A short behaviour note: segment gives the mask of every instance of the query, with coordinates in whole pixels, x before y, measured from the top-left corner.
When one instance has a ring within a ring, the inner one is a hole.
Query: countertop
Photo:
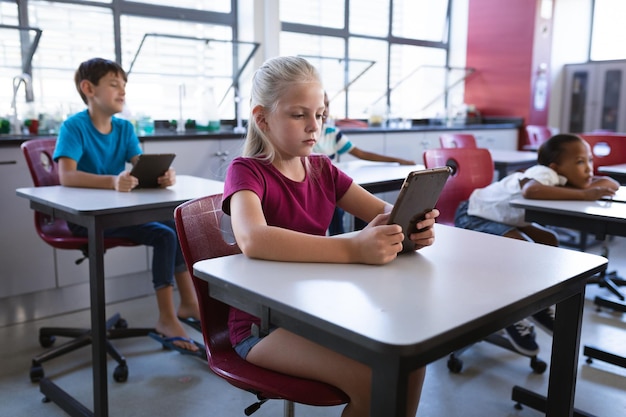
[[[353,134],[373,134],[407,132],[450,131],[469,130],[508,129],[519,129],[523,124],[523,118],[507,117],[509,118],[484,118],[482,123],[470,124],[458,124],[446,125],[434,123],[415,123],[409,128],[368,127],[364,128],[340,128],[346,135]],[[221,130],[213,132],[194,130],[187,130],[181,133],[171,130],[156,130],[154,134],[143,136],[139,136],[140,141],[166,141],[174,139],[191,140],[222,139],[240,139],[245,137],[245,133],[234,133],[231,127],[228,126]],[[18,146],[24,141],[36,138],[55,137],[55,134],[25,135],[0,134],[0,147],[11,147]]]

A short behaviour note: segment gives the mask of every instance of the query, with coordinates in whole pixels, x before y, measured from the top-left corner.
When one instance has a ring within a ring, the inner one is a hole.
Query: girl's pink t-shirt
[[[326,155],[312,155],[308,157],[309,167],[305,181],[295,182],[284,176],[271,164],[255,158],[241,157],[234,159],[228,169],[225,182],[222,205],[223,212],[230,215],[230,197],[238,191],[245,190],[253,191],[259,197],[268,225],[279,227],[315,235],[325,235],[332,218],[336,203],[347,191],[353,180],[333,165]],[[229,317],[230,339],[233,347],[250,335],[252,323],[260,324],[260,319],[237,309],[231,307]]]

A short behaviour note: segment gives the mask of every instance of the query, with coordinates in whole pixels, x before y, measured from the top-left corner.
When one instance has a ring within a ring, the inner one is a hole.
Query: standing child
[[[130,122],[112,116],[123,110],[125,99],[126,73],[117,63],[99,58],[94,58],[80,64],[75,74],[75,85],[87,109],[68,118],[61,126],[53,158],[58,162],[60,183],[65,186],[112,189],[122,192],[129,192],[138,185],[138,180],[125,169],[126,161],[135,164],[141,152],[138,139]],[[115,228],[105,230],[104,237],[120,237],[145,245],[154,247],[152,268],[153,282],[156,294],[159,315],[155,328],[159,335],[155,335],[164,345],[184,353],[200,353],[198,347],[187,335],[178,317],[199,319],[199,308],[190,276],[186,269],[178,241],[173,220],[164,222],[153,222],[140,225]],[[172,168],[157,180],[162,188],[173,185],[176,179]],[[181,302],[177,312],[175,307],[173,290],[174,276],[178,286]],[[86,228],[71,224],[72,233],[86,236]]]
[[[456,213],[455,226],[511,238],[558,246],[558,239],[555,233],[537,224],[524,222],[524,209],[510,207],[509,201],[521,197],[532,199],[561,200],[595,200],[607,196],[612,196],[619,187],[619,183],[608,177],[593,177],[592,155],[589,145],[581,137],[571,134],[557,134],[542,144],[538,152],[538,164],[521,173],[516,172],[484,188],[475,190],[470,196],[469,200],[461,203]],[[534,334],[525,320],[505,329],[515,348],[526,355],[538,352]],[[549,332],[553,332],[554,312],[552,307],[533,315],[532,319],[540,326]]]
[[[329,156],[331,160],[335,160],[337,156],[347,153],[359,159],[380,162],[395,162],[401,165],[415,165],[414,161],[383,155],[376,153],[363,150],[354,145],[342,132],[333,126],[323,126],[323,133],[314,146],[314,152],[323,154]],[[336,207],[329,229],[329,234],[334,235],[344,233],[343,217],[344,213],[343,209]],[[329,114],[329,99],[327,93],[324,91],[324,110],[322,122],[325,123]],[[366,225],[359,219],[355,217],[356,229],[361,229]]]
[[[225,182],[223,211],[231,216],[232,226],[239,247],[246,256],[263,259],[296,262],[316,262],[386,264],[394,260],[402,248],[402,231],[398,225],[385,225],[391,206],[367,192],[334,166],[326,155],[311,155],[320,134],[324,110],[323,89],[317,70],[305,59],[297,57],[279,57],[266,61],[256,72],[252,81],[251,112],[243,157],[236,158],[229,167]],[[231,343],[242,357],[254,364],[291,375],[323,381],[344,391],[351,400],[342,412],[343,417],[370,416],[371,368],[281,328],[273,329],[269,335],[259,338],[251,334],[251,325],[260,320],[231,307],[229,321]],[[343,238],[333,238],[325,235],[336,205],[371,223],[359,233]],[[426,230],[410,234],[416,250],[434,243],[434,223],[439,211],[433,210],[416,226]],[[409,375],[407,416],[415,416],[426,369],[422,368]]]

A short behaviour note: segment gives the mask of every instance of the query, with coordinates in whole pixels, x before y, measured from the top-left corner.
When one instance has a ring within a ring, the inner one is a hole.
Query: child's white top
[[[544,185],[551,186],[564,186],[567,182],[567,178],[558,174],[553,169],[539,164],[529,168],[524,172],[515,172],[505,177],[501,180],[493,183],[486,187],[474,190],[469,199],[468,214],[485,218],[494,221],[514,226],[526,226],[530,224],[524,221],[524,210],[519,208],[510,207],[509,202],[513,199],[522,197],[522,188],[519,183],[524,179],[532,179],[537,181]]]

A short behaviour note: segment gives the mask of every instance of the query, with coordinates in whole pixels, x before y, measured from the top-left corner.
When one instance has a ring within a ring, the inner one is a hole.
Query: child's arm
[[[415,165],[415,161],[407,160],[401,158],[397,158],[383,155],[371,152],[365,151],[357,147],[354,147],[348,152],[353,156],[360,159],[379,162],[396,162],[402,165]]]
[[[376,227],[369,227],[356,234],[352,234],[348,237],[341,237],[315,236],[286,229],[267,225],[260,201],[257,195],[251,191],[239,191],[232,195],[230,199],[231,218],[233,230],[240,248],[245,255],[254,258],[283,261],[302,262],[367,263],[365,264],[385,264],[396,258],[397,254],[401,250],[403,237],[400,226],[394,225],[383,225]]]
[[[338,206],[355,216],[368,222],[369,225],[374,226],[387,224],[393,206],[381,199],[373,195],[354,182],[348,190],[338,202]],[[417,223],[416,230],[420,229],[420,232],[412,233],[409,237],[416,245],[416,250],[434,244],[434,230],[431,230],[436,218],[440,213],[436,209],[426,214],[426,219],[422,222]]]
[[[619,182],[618,182],[612,178],[607,176],[595,176],[592,180],[591,186],[606,187],[612,189],[616,192],[618,190],[620,186]]]
[[[97,188],[108,189],[114,189],[118,191],[130,191],[138,185],[138,181],[136,177],[131,176],[129,171],[125,171],[116,176],[112,175],[103,175],[93,174],[77,170],[77,162],[70,158],[64,157],[60,157],[58,161],[59,178],[61,185],[72,187]]]
[[[566,186],[550,186],[544,185],[537,181],[532,179],[525,179],[521,181],[522,183],[522,194],[524,198],[533,199],[556,200],[584,200],[591,201],[600,199],[600,198],[614,195],[619,186],[615,187],[613,183],[604,181],[593,181],[590,186],[586,188],[577,188]]]

